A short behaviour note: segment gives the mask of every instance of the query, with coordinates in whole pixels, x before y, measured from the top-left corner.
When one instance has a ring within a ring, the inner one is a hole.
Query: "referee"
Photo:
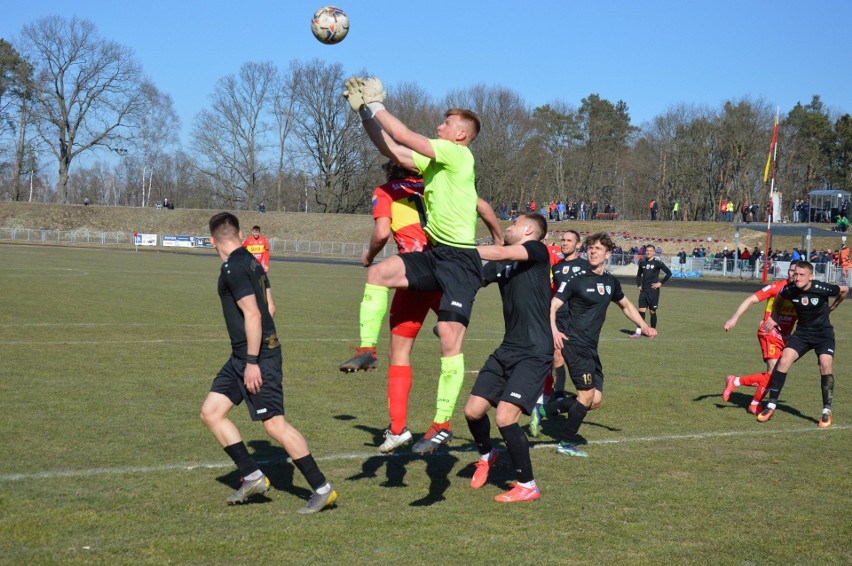
[[[656,328],[657,322],[656,312],[659,304],[660,289],[672,276],[670,269],[659,259],[655,257],[656,250],[654,245],[648,244],[645,248],[645,257],[639,261],[636,281],[639,292],[638,310],[644,322],[646,310],[650,310],[650,328]],[[642,336],[641,329],[638,325],[635,331],[629,338],[638,338]],[[659,276],[661,270],[664,274],[664,278],[660,281]]]

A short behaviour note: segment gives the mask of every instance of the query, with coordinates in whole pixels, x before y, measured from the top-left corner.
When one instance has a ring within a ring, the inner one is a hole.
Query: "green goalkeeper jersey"
[[[466,146],[459,145],[446,140],[429,139],[436,156],[434,160],[413,151],[414,162],[424,177],[424,199],[426,208],[427,220],[425,231],[433,243],[460,248],[476,248],[475,237],[478,198],[475,187],[474,156]]]

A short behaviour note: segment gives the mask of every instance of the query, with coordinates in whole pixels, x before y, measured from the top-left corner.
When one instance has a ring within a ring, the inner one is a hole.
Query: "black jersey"
[[[555,297],[569,305],[570,316],[562,319],[557,319],[557,328],[566,335],[576,345],[597,349],[600,333],[606,317],[606,311],[610,302],[617,302],[622,300],[624,296],[620,283],[613,275],[606,271],[600,275],[590,271],[584,274],[579,275],[562,284],[557,290]]]
[[[648,290],[652,284],[658,281],[664,285],[670,279],[672,275],[671,271],[662,261],[655,257],[649,260],[644,258],[638,262],[638,270],[636,280],[637,287],[641,287]],[[661,282],[659,280],[659,274],[662,270],[665,275]]]
[[[800,290],[794,283],[789,283],[779,292],[778,297],[791,301],[798,317],[796,332],[815,334],[834,331],[830,322],[828,297],[837,297],[840,292],[840,287],[834,284],[812,281],[809,290]]]
[[[591,266],[586,259],[579,256],[570,260],[564,259],[557,263],[552,268],[553,279],[556,288],[558,288],[562,282],[567,280],[579,274],[591,271]]]
[[[269,286],[269,281],[263,268],[254,256],[244,248],[240,247],[232,252],[228,258],[222,265],[218,282],[218,292],[222,305],[224,317],[231,341],[233,356],[244,359],[247,354],[247,341],[244,316],[236,302],[253,293],[261,314],[262,334],[260,355],[264,358],[264,352],[279,347],[275,325],[267,307],[267,299],[266,290]]]
[[[553,341],[549,318],[550,298],[551,298],[549,253],[546,245],[539,241],[528,241],[523,244],[527,251],[528,261],[511,263],[491,262],[486,265],[486,281],[498,281],[502,299],[505,328],[505,335],[501,347],[538,354],[553,354]]]
[[[591,266],[587,260],[578,256],[570,260],[563,260],[559,262],[552,267],[552,272],[554,289],[558,290],[565,282],[578,275],[584,274],[591,271]],[[556,313],[557,321],[565,318],[569,316],[569,305],[565,302]]]

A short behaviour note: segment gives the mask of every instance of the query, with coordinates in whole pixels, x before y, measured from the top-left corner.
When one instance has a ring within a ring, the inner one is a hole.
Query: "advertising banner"
[[[164,235],[162,238],[162,247],[187,247],[189,248],[194,247],[194,242],[195,238],[191,236],[179,235]]]
[[[157,246],[157,234],[146,234],[135,232],[134,235],[134,244],[137,246]]]

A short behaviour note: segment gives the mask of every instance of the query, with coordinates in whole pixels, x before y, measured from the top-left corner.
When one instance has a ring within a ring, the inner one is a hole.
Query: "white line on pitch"
[[[156,473],[170,471],[191,471],[197,469],[218,469],[233,468],[233,463],[224,461],[215,463],[177,464],[168,464],[157,466],[137,466],[117,468],[93,468],[73,470],[62,470],[0,475],[0,483],[34,479],[71,478],[101,475],[121,475],[143,473]],[[815,427],[788,429],[770,429],[699,433],[676,435],[664,435],[588,441],[588,445],[601,445],[628,444],[640,442],[660,442],[735,437],[809,433],[827,434],[833,431],[843,431],[852,429],[852,426],[834,426],[828,429],[820,429]],[[402,454],[383,454],[376,452],[363,452],[314,457],[320,461],[363,460],[371,458],[390,458],[402,456]],[[557,444],[548,443],[531,445],[534,449],[554,448]],[[473,447],[449,449],[452,452],[473,452]],[[259,464],[275,463],[282,460],[258,460]],[[437,454],[426,457],[441,456]],[[406,453],[407,458],[412,455]]]

